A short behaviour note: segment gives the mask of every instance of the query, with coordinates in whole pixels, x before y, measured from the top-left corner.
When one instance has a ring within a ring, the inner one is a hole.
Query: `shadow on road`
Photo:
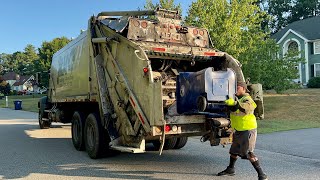
[[[1,139],[0,160],[1,164],[7,164],[0,169],[0,178],[9,179],[24,178],[32,174],[48,174],[66,176],[99,177],[109,178],[132,179],[159,179],[153,176],[162,177],[161,179],[172,179],[165,174],[181,174],[185,175],[190,174],[198,174],[190,171],[192,169],[201,167],[206,161],[205,157],[190,154],[187,150],[182,149],[178,155],[169,151],[160,157],[157,152],[150,145],[148,149],[153,151],[142,154],[131,154],[125,153],[112,157],[95,160],[90,159],[85,152],[76,151],[73,146],[70,138],[70,134],[65,137],[60,137],[59,132],[66,133],[70,133],[70,127],[66,126],[57,127],[45,130],[40,130],[37,125],[29,124],[22,124],[6,125],[0,124],[0,137],[6,137]],[[172,166],[177,168],[168,171]],[[183,169],[179,167],[183,162]],[[207,175],[205,174],[199,173],[199,175]]]

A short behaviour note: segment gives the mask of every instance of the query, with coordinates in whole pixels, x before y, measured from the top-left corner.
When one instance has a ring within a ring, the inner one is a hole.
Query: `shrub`
[[[320,77],[314,77],[310,79],[307,85],[308,88],[320,88]]]

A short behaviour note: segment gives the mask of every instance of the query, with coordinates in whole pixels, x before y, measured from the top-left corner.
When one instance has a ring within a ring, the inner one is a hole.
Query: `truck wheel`
[[[188,137],[181,137],[177,138],[177,141],[174,147],[174,149],[179,149],[183,148],[186,144],[188,140]]]
[[[88,154],[90,158],[95,159],[99,158],[100,157],[105,153],[109,151],[109,145],[110,139],[106,138],[107,134],[103,129],[100,123],[99,124],[100,119],[97,114],[93,113],[92,113],[88,115],[88,116],[85,123],[85,147]]]
[[[79,151],[81,151],[85,149],[84,140],[83,136],[84,132],[83,130],[84,128],[84,119],[82,113],[81,113],[77,111],[73,114],[71,122],[72,124],[71,126],[72,140],[74,147]]]
[[[49,121],[44,121],[43,118],[43,113],[45,113],[40,111],[42,110],[39,110],[38,118],[39,122],[39,125],[40,129],[46,129],[50,128],[51,124],[52,123],[48,120]]]
[[[177,141],[177,138],[175,137],[168,139],[165,140],[164,147],[163,149],[166,150],[173,149]],[[157,141],[152,141],[153,145],[154,145],[155,149],[160,149],[161,143],[160,141],[156,140]]]

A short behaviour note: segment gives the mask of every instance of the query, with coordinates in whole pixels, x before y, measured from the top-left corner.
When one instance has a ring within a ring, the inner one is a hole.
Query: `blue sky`
[[[49,41],[57,37],[65,36],[69,38],[78,36],[81,29],[86,29],[88,20],[91,15],[95,14],[95,15],[102,11],[136,10],[139,7],[143,9],[146,0],[9,0],[1,2],[0,11],[0,53],[12,53],[18,51],[23,51],[27,44],[33,44],[36,48],[40,47],[43,41]],[[185,15],[188,8],[193,0],[174,0],[178,3],[181,3],[183,10],[183,15]],[[152,2],[157,2],[156,0]]]

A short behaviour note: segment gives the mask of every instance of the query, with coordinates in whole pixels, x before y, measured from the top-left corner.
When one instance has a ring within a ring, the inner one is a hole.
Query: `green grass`
[[[265,120],[258,120],[258,129],[259,133],[268,133],[272,132],[292,130],[310,128],[320,128],[320,118],[319,114],[320,106],[320,89],[299,89],[297,90],[290,90],[283,94],[266,93],[264,97],[265,113]]]
[[[319,114],[320,108],[320,89],[301,89],[297,90],[292,90],[288,91],[283,94],[276,94],[271,92],[265,93],[264,97],[265,115],[265,120],[258,120],[258,129],[259,133],[268,133],[280,131],[294,130],[298,129],[313,128],[320,128],[320,118]],[[37,103],[40,97],[45,95],[34,95],[34,97],[31,95],[25,95],[23,96],[9,96],[9,108],[14,109],[14,100],[22,100],[22,110],[36,112],[38,112]],[[1,98],[0,103],[0,107],[5,107],[5,100]]]
[[[39,99],[45,95],[37,94],[36,95],[32,95],[16,96],[8,96],[8,102],[9,108],[14,109],[14,101],[17,100],[22,100],[22,110],[26,111],[37,112],[38,112],[38,109],[37,104]],[[0,102],[0,107],[5,107],[5,99],[1,99]]]

